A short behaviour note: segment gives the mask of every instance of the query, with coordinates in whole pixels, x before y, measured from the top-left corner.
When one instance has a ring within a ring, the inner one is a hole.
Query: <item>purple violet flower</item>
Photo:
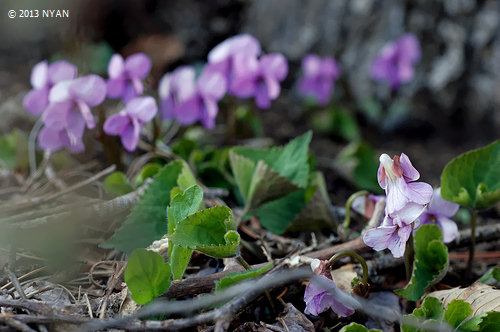
[[[440,188],[434,189],[433,195],[429,204],[420,217],[419,217],[421,224],[436,223],[441,228],[443,235],[443,239],[445,243],[453,241],[456,237],[458,233],[458,228],[455,222],[449,218],[455,215],[459,208],[459,204],[447,201],[442,198],[440,194]]]
[[[195,78],[195,69],[189,66],[181,66],[171,73],[167,73],[161,78],[158,89],[160,100],[160,106],[162,113],[162,119],[170,119],[175,117],[175,108],[184,101],[193,95],[196,89]]]
[[[57,83],[66,80],[73,80],[77,75],[77,68],[69,62],[61,60],[48,65],[47,61],[40,62],[33,67],[30,78],[33,89],[29,91],[23,100],[23,107],[35,116],[43,112],[49,104],[49,90]]]
[[[333,89],[335,80],[340,76],[340,69],[336,61],[330,57],[326,57],[322,58],[316,55],[308,54],[302,60],[302,66],[303,76],[299,81],[299,91],[306,96],[311,96],[315,98],[320,106],[324,106],[329,102],[330,96]]]
[[[85,127],[85,123],[82,121],[77,121],[70,126],[44,126],[39,133],[38,140],[40,147],[44,149],[44,150],[53,151],[59,150],[60,148],[65,147],[73,153],[84,152],[84,146],[82,140]]]
[[[313,272],[319,276],[312,278],[306,288],[304,295],[304,301],[306,304],[305,313],[316,316],[323,312],[324,312],[331,308],[335,312],[341,316],[346,317],[351,315],[355,312],[354,308],[344,301],[345,294],[337,288],[331,276],[330,271],[327,265],[327,261],[322,261],[314,260],[312,265],[317,265]],[[330,287],[326,290],[321,286],[318,283],[316,278],[323,280],[323,283],[327,283]]]
[[[209,64],[204,67],[204,69],[197,81],[195,92],[188,98],[179,104],[174,110],[174,115],[182,125],[189,125],[200,120],[206,129],[213,129],[215,125],[215,121],[218,111],[217,101],[223,97],[227,90],[227,82],[223,75],[215,68]]]
[[[406,243],[413,229],[415,229],[415,221],[424,211],[432,196],[433,190],[429,184],[422,182],[414,182],[420,177],[419,172],[415,169],[406,155],[403,152],[400,157],[395,155],[393,160],[386,153],[380,156],[380,166],[378,170],[378,181],[380,185],[386,192],[386,207],[385,211],[386,215],[381,226],[367,231],[363,238],[364,242],[375,250],[378,251],[388,248],[395,258],[403,256]]]
[[[137,97],[131,100],[126,104],[125,109],[107,119],[104,124],[104,131],[110,135],[121,135],[121,141],[126,150],[130,151],[134,151],[138,144],[141,130],[144,123],[148,122],[153,119],[157,112],[157,106],[154,98],[148,96],[144,97]]]
[[[142,94],[144,89],[142,81],[149,73],[152,65],[149,57],[143,53],[138,53],[131,55],[125,60],[120,54],[113,55],[108,65],[108,73],[109,79],[107,83],[107,92],[109,97],[114,98],[121,98],[125,103],[137,96]]]
[[[227,39],[216,46],[208,53],[208,62],[217,70],[221,72],[226,79],[228,87],[231,89],[234,73],[234,57],[238,55],[244,55],[247,57],[257,59],[261,52],[261,48],[257,39],[248,34],[240,34]]]
[[[106,83],[100,76],[92,74],[78,78],[74,80],[68,80],[57,83],[51,90],[49,96],[49,100],[50,104],[43,116],[44,125],[51,127],[49,123],[58,122],[65,122],[65,124],[71,126],[70,124],[83,121],[89,129],[95,128],[95,120],[91,112],[90,108],[99,105],[105,99],[106,93]]]
[[[287,61],[283,55],[276,53],[262,56],[260,60],[250,57],[242,55],[234,57],[235,76],[231,88],[231,93],[237,97],[246,98],[254,96],[257,106],[262,109],[268,109],[270,106],[270,101],[277,98],[280,93],[280,81],[284,80],[288,72],[288,66]]]
[[[381,50],[373,62],[371,68],[371,74],[373,78],[378,81],[385,81],[389,82],[393,90],[397,90],[401,84],[410,81],[414,75],[414,70],[413,66],[420,60],[421,55],[421,51],[419,43],[415,35],[409,33],[404,35],[397,40],[386,44]]]

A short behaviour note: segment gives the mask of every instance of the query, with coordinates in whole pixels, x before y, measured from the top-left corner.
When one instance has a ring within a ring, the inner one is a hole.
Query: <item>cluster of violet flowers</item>
[[[120,115],[114,115],[107,120],[103,127],[110,129],[109,134],[121,135],[122,141],[125,148],[130,151],[134,150],[137,145],[142,124],[150,120],[156,113],[156,103],[152,97],[141,97],[143,90],[142,79],[148,75],[151,68],[151,60],[144,54],[139,53],[129,56],[125,61],[118,53],[111,58],[108,69],[109,78],[107,81],[95,74],[77,77],[77,67],[64,60],[57,61],[49,65],[46,60],[35,65],[31,74],[31,84],[33,89],[29,91],[23,100],[23,106],[34,115],[41,115],[43,126],[38,135],[38,143],[43,150],[54,151],[64,147],[75,153],[81,152],[85,149],[82,140],[85,128],[92,129],[97,125],[91,109],[102,103],[107,96],[111,98],[120,98],[126,103],[126,107],[121,113],[128,113],[129,124],[122,120],[118,126],[116,118]]]
[[[159,89],[161,113],[164,119],[175,119],[185,126],[200,121],[208,129],[214,128],[218,107],[217,103],[226,93],[241,98],[247,98],[254,97],[257,106],[262,109],[268,109],[272,100],[276,99],[280,93],[280,82],[284,80],[288,72],[288,64],[284,56],[278,53],[261,55],[261,48],[259,42],[247,33],[229,38],[212,49],[208,55],[208,62],[196,80],[195,69],[190,66],[182,66],[167,74],[162,78],[159,84]]]
[[[420,60],[421,54],[420,44],[414,34],[407,33],[396,40],[386,43],[379,52],[375,59],[371,62],[370,73],[373,80],[380,82],[386,82],[390,84],[392,90],[397,90],[402,83],[410,82],[414,75],[414,66]],[[322,106],[326,106],[329,101],[335,85],[335,81],[340,77],[341,70],[339,65],[333,57],[322,57],[312,54],[308,54],[302,60],[302,72],[303,74],[298,83],[298,88],[301,95],[314,98],[318,105]]]
[[[77,68],[66,61],[57,61],[49,65],[45,60],[34,66],[31,76],[32,90],[24,97],[23,106],[34,115],[42,115],[43,126],[38,137],[39,146],[46,150],[54,151],[64,147],[73,152],[81,152],[85,149],[82,140],[85,128],[93,129],[96,125],[91,109],[102,103],[106,97],[122,100],[125,106],[120,112],[109,117],[102,126],[106,134],[120,136],[122,144],[126,150],[133,151],[137,147],[143,125],[153,119],[157,112],[156,102],[152,97],[143,96],[144,88],[142,80],[148,75],[151,69],[151,61],[148,56],[142,53],[136,53],[125,59],[119,54],[113,55],[108,64],[108,81],[94,74],[77,78]],[[213,129],[218,111],[218,101],[226,94],[241,98],[255,98],[256,105],[263,110],[269,108],[272,100],[278,97],[281,89],[280,84],[288,74],[288,63],[283,55],[276,53],[262,55],[259,42],[247,33],[229,38],[212,49],[208,55],[208,62],[197,78],[194,67],[182,66],[163,76],[159,83],[159,91],[161,115],[163,119],[175,119],[183,125],[189,125],[199,121],[208,129]]]
[[[456,237],[458,230],[456,224],[450,219],[457,211],[459,207],[457,204],[443,200],[440,194],[440,188],[433,190],[432,186],[424,182],[414,182],[420,178],[419,172],[413,167],[408,156],[403,153],[399,156],[395,155],[392,160],[387,154],[380,155],[380,165],[378,171],[378,183],[385,190],[386,198],[385,218],[378,228],[368,230],[363,237],[364,242],[376,251],[389,249],[394,257],[398,258],[404,255],[406,243],[414,230],[426,223],[437,223],[442,229],[444,242],[450,242]]]

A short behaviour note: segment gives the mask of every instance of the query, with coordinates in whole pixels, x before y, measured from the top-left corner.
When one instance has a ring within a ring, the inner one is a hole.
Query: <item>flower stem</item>
[[[469,254],[467,266],[467,271],[466,275],[470,275],[471,272],[474,259],[475,247],[475,241],[476,233],[475,229],[476,229],[477,216],[477,212],[474,208],[471,211],[471,241],[469,249]]]
[[[365,259],[358,254],[352,251],[343,251],[334,255],[330,258],[328,262],[328,266],[331,268],[332,265],[338,260],[342,257],[347,256],[348,256],[356,260],[360,263],[362,267],[363,273],[361,281],[363,285],[363,293],[365,293],[368,289],[368,268]]]
[[[239,264],[243,266],[245,269],[246,270],[252,269],[251,268],[251,267],[246,261],[239,253],[236,257],[237,260]]]
[[[404,256],[404,260],[406,272],[406,275],[407,281],[410,281],[411,279],[413,267],[414,253],[413,237],[410,233],[410,236],[407,241]]]
[[[362,196],[370,194],[365,190],[362,190],[352,194],[348,199],[346,203],[345,210],[345,217],[340,234],[344,239],[345,240],[344,236],[345,237],[347,237],[347,232],[349,228],[351,219],[350,216],[351,207],[353,202],[356,198]]]

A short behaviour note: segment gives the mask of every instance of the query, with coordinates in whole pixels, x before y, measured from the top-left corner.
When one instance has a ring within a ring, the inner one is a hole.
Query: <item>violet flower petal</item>
[[[49,103],[48,98],[49,92],[49,88],[42,88],[40,89],[34,89],[29,91],[23,99],[23,107],[28,110],[31,114],[35,115],[39,115],[41,113],[45,110]]]
[[[123,57],[119,54],[114,54],[111,58],[108,64],[108,68],[107,69],[109,78],[112,79],[122,78],[125,68],[125,65]]]
[[[143,53],[136,53],[131,55],[126,59],[124,64],[126,72],[129,74],[129,77],[142,78],[146,77],[149,73],[151,69],[152,63],[150,57]]]
[[[133,99],[126,104],[125,111],[127,113],[144,123],[148,122],[153,119],[157,112],[157,106],[154,98],[150,96],[146,96],[144,97],[138,97]]]
[[[55,130],[60,130],[67,126],[67,114],[73,105],[71,101],[66,101],[62,102],[49,104],[42,116],[42,120],[45,126]]]
[[[77,67],[69,62],[64,60],[60,60],[54,62],[48,66],[48,78],[51,84],[53,85],[59,82],[67,80],[74,80],[77,76]]]
[[[366,245],[370,247],[376,251],[380,251],[386,249],[388,246],[388,242],[393,235],[397,233],[397,226],[380,226],[373,229],[368,230],[363,237],[363,240]]]
[[[123,77],[119,77],[114,79],[109,79],[107,82],[107,95],[112,98],[116,98],[120,97],[125,89],[126,85],[126,81]]]
[[[403,170],[403,174],[406,179],[410,181],[415,181],[419,179],[420,175],[419,173],[411,163],[410,159],[409,158],[406,154],[402,153],[401,154],[399,160],[402,170]]]
[[[50,90],[49,95],[49,102],[52,103],[56,103],[70,100],[71,98],[70,91],[70,87],[73,81],[74,80],[65,80],[67,81],[63,81],[59,82],[53,86]]]
[[[104,124],[103,129],[107,134],[112,135],[119,135],[124,131],[126,126],[130,123],[130,120],[128,116],[122,111],[121,113],[115,114],[111,116],[106,120]]]
[[[415,35],[410,33],[408,33],[399,38],[399,40],[397,41],[400,54],[401,57],[408,60],[408,61],[413,63],[419,61],[421,56],[421,51],[419,43]]]
[[[189,98],[175,107],[174,112],[175,116],[179,122],[183,125],[189,125],[199,120],[201,116],[201,110],[202,106],[201,105],[202,101],[200,96],[197,94]]]
[[[60,131],[59,129],[55,129],[45,126],[40,130],[38,137],[38,142],[40,147],[45,150],[51,151],[55,151],[61,148],[63,145],[60,139],[60,134],[59,136]]]
[[[458,233],[458,228],[456,223],[452,220],[448,218],[443,216],[439,216],[438,218],[437,216],[437,223],[440,227],[442,231],[443,237],[443,241],[446,243],[453,241],[456,237]]]
[[[282,54],[276,53],[272,53],[274,54],[270,54],[262,56],[259,64],[261,72],[264,76],[271,77],[278,80],[278,81],[282,81],[287,76],[288,70],[288,64],[286,58]]]
[[[208,56],[208,60],[210,63],[214,63],[226,60],[231,56],[238,53],[244,53],[253,56],[257,57],[261,52],[260,45],[257,39],[252,36],[248,34],[240,34],[227,39],[216,46],[209,52]]]
[[[91,74],[74,80],[69,87],[70,93],[75,99],[85,102],[88,106],[93,107],[98,105],[103,102],[106,96],[106,84],[104,80],[100,76]]]
[[[434,189],[432,198],[428,206],[428,212],[431,213],[444,216],[449,218],[455,215],[459,208],[459,204],[447,201],[442,198],[440,192],[440,188],[436,188],[438,189]]]
[[[211,98],[217,100],[221,99],[227,91],[227,84],[226,80],[222,74],[218,72],[209,69],[203,71],[197,82],[198,91],[205,97]]]
[[[137,146],[139,139],[141,126],[140,125],[137,121],[132,118],[132,122],[127,125],[124,130],[121,134],[121,141],[126,150],[130,152],[134,151]]]
[[[30,80],[32,86],[36,89],[41,89],[46,87],[48,83],[49,78],[47,61],[43,61],[38,63],[32,68]]]

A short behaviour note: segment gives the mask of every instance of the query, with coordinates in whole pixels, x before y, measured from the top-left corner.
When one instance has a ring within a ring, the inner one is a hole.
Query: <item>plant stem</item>
[[[358,254],[352,251],[343,251],[334,255],[330,258],[328,262],[328,266],[329,266],[331,270],[331,267],[336,261],[342,257],[347,256],[348,256],[356,260],[361,264],[363,272],[362,280],[361,281],[364,287],[363,288],[363,292],[367,291],[368,289],[368,268],[365,259],[363,258]]]
[[[467,271],[466,275],[470,275],[471,272],[474,259],[475,247],[476,228],[477,216],[477,212],[474,208],[471,211],[471,238],[470,236],[471,241],[469,249],[469,254],[467,266]]]
[[[351,207],[353,202],[356,198],[362,196],[370,194],[365,190],[362,190],[352,194],[348,199],[346,203],[345,210],[345,217],[343,225],[340,233],[341,237],[345,240],[344,236],[345,237],[347,237],[347,232],[350,225],[350,219],[351,221],[350,215]]]
[[[407,242],[406,241],[406,246],[404,256],[404,260],[406,272],[406,275],[407,281],[410,281],[411,279],[413,267],[414,254],[413,237],[411,233],[410,235]]]
[[[246,270],[252,269],[251,268],[251,267],[246,261],[239,253],[236,257],[237,260],[239,264],[243,266],[245,269]]]

